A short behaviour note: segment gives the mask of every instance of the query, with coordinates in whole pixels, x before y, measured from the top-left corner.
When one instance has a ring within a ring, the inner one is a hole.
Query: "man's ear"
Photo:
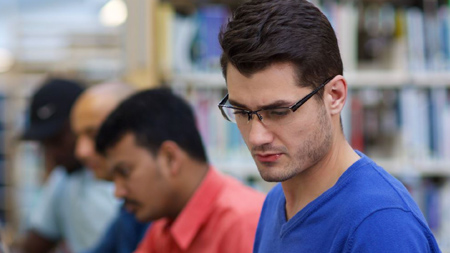
[[[324,98],[326,101],[327,106],[331,115],[335,115],[339,114],[342,110],[345,104],[347,97],[347,85],[346,81],[343,76],[339,75],[336,75],[325,87],[325,93]]]
[[[179,174],[181,165],[183,162],[183,153],[181,149],[175,142],[171,141],[164,141],[161,145],[158,152],[158,160],[165,170],[166,174],[167,172],[171,177]]]

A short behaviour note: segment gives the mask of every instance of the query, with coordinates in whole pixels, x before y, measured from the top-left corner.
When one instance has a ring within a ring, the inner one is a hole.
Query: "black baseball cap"
[[[83,86],[76,81],[63,79],[49,79],[40,87],[32,97],[29,112],[29,124],[22,136],[22,139],[27,140],[36,140],[41,141],[53,136],[61,130],[64,124],[69,118],[72,107],[78,97],[83,91]]]

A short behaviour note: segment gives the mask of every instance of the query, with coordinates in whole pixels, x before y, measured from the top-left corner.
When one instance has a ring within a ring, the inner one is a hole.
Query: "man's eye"
[[[131,170],[128,168],[118,168],[115,170],[116,174],[118,174],[120,176],[125,177],[129,176]]]
[[[290,111],[289,109],[275,109],[271,110],[268,110],[268,113],[271,117],[282,116],[288,115]]]
[[[95,141],[96,137],[96,133],[89,133],[88,136],[91,140]]]
[[[235,110],[234,109],[233,114],[238,115],[245,115],[248,114],[244,111],[240,110]]]

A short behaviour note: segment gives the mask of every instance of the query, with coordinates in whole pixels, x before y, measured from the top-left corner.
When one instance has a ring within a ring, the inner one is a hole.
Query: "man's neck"
[[[193,160],[187,160],[183,165],[184,168],[182,170],[183,176],[180,177],[180,181],[176,184],[181,187],[178,187],[177,192],[174,197],[175,201],[174,202],[174,213],[168,216],[168,219],[175,220],[182,211],[201,184],[205,178],[209,170],[209,164],[205,163],[198,162]]]
[[[282,183],[283,190],[286,197],[286,216],[287,220],[291,219],[294,215],[326,191],[335,185],[342,174],[354,163],[359,159],[358,154],[353,150],[345,139],[335,141],[330,150],[321,160],[294,177]]]
[[[72,174],[76,172],[81,171],[84,167],[80,164],[82,163],[77,163],[77,164],[72,166],[69,168],[65,167],[67,174]]]

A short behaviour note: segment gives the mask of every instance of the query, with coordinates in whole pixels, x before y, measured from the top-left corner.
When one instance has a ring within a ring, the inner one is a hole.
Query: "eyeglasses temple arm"
[[[333,79],[331,78],[329,78],[319,86],[312,91],[312,92],[295,104],[290,107],[290,109],[294,112],[302,105],[313,96],[328,83]]]

